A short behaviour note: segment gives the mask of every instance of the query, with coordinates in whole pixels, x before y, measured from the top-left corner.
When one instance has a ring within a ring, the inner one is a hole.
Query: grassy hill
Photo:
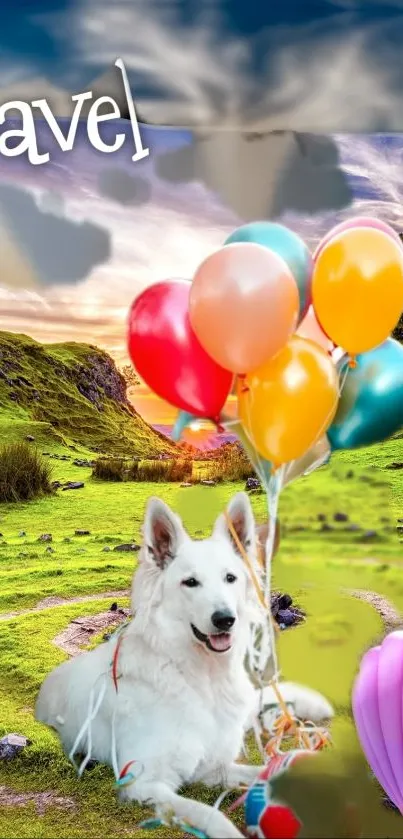
[[[176,447],[162,435],[152,429],[136,412],[127,400],[126,384],[109,355],[93,345],[66,343],[42,345],[26,335],[0,332],[0,442],[8,442],[13,439],[21,439],[30,434],[41,444],[49,443],[66,445],[77,444],[89,450],[110,454],[123,454],[145,457],[154,457],[162,453],[175,452]]]

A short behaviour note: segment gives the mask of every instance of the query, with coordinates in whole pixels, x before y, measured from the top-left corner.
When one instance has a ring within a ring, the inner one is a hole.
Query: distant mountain
[[[209,451],[213,449],[216,449],[227,443],[231,443],[237,441],[236,435],[225,432],[220,433],[204,430],[203,432],[199,433],[188,432],[185,430],[181,438],[187,443],[203,451]],[[170,438],[172,433],[172,425],[156,424],[152,426],[159,432]]]
[[[0,439],[5,441],[16,436],[10,432],[19,423],[23,434],[24,423],[37,423],[42,437],[48,432],[50,436],[82,445],[91,450],[107,454],[118,454],[145,457],[156,457],[161,454],[177,454],[177,447],[162,434],[148,425],[139,415],[127,399],[126,382],[107,353],[92,345],[73,343],[66,343],[42,345],[26,335],[0,332]]]

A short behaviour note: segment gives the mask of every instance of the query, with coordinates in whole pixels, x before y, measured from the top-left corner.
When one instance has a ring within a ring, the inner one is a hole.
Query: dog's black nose
[[[213,626],[217,629],[222,632],[227,632],[232,627],[235,622],[235,617],[227,610],[219,610],[212,613],[211,619]]]

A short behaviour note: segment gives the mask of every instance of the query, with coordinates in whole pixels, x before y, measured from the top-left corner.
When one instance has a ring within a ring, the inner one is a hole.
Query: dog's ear
[[[256,534],[255,523],[252,509],[248,495],[243,492],[238,492],[231,500],[228,506],[225,514],[221,514],[217,520],[214,528],[213,535],[225,536],[229,538],[235,551],[240,554],[239,543],[245,552],[255,549]],[[237,539],[234,538],[232,530],[235,532]],[[229,519],[231,527],[227,524]]]
[[[184,536],[184,529],[181,521],[165,503],[158,498],[154,497],[148,501],[146,510],[143,530],[144,542],[145,548],[150,558],[154,560],[157,565],[160,569],[164,569],[175,556],[179,545]]]

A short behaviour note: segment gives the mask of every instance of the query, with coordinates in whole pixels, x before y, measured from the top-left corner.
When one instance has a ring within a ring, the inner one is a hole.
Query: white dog
[[[173,810],[177,817],[196,826],[210,837],[230,839],[242,835],[223,813],[203,803],[178,795],[177,789],[192,782],[231,787],[252,783],[262,767],[238,764],[245,734],[258,710],[258,697],[243,666],[252,622],[256,616],[256,594],[244,562],[231,535],[224,514],[218,518],[210,538],[194,542],[185,531],[181,521],[159,498],[148,502],[143,532],[144,539],[132,591],[133,618],[120,637],[116,683],[112,677],[111,663],[117,642],[116,638],[57,667],[42,685],[36,707],[36,718],[56,730],[68,755],[87,716],[91,688],[97,693],[103,679],[107,689],[92,725],[92,758],[113,766],[112,727],[115,733],[117,762],[115,772],[134,759],[143,768],[136,782],[121,790],[126,798],[155,805],[158,814]],[[257,534],[248,495],[239,492],[230,502],[227,512],[239,540],[252,562],[256,562]],[[293,703],[297,717],[319,721],[332,716],[332,709],[326,699],[311,690],[284,682],[280,686],[284,701]],[[265,688],[264,704],[277,702],[271,688]],[[88,746],[88,736],[79,750],[85,754]]]

